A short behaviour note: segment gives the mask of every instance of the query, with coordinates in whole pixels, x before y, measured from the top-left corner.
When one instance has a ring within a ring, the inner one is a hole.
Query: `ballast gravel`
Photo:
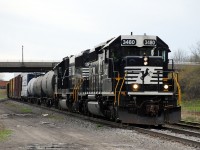
[[[57,113],[32,106],[8,100],[0,103],[0,123],[7,129],[12,131],[12,134],[5,140],[0,142],[0,149],[5,150],[7,149],[12,150],[20,149],[27,150],[40,150],[44,149],[51,150],[80,150],[134,150],[132,149],[139,150],[193,150],[198,148],[192,147],[175,142],[153,137],[148,135],[142,134],[136,131],[109,127],[105,125],[99,124],[75,117]],[[31,113],[20,112],[19,107],[25,107],[31,109]]]

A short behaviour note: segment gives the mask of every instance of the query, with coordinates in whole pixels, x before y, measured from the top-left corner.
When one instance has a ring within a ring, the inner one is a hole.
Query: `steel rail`
[[[190,124],[180,123],[177,123],[173,124],[168,124],[170,125],[180,127],[186,128],[187,129],[200,130],[200,126]]]
[[[200,132],[198,132],[190,131],[178,128],[175,127],[175,128],[172,126],[167,126],[167,125],[162,128],[162,129],[171,131],[175,133],[182,134],[189,136],[197,137],[200,138]]]
[[[170,135],[163,133],[153,131],[141,128],[135,128],[133,129],[141,133],[150,135],[156,137],[158,137],[172,141],[175,141],[181,143],[185,145],[188,145],[196,147],[200,147],[200,142],[195,141],[188,139],[183,138],[171,135]]]
[[[190,122],[181,120],[180,123],[188,125],[197,126],[199,126],[200,128],[200,123],[196,122]]]

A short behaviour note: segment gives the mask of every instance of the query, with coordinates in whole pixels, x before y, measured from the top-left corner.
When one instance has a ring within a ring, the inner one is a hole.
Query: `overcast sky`
[[[24,45],[24,61],[35,60],[43,61],[50,60],[58,61],[67,56],[79,53],[84,50],[92,47],[113,37],[115,37],[121,34],[130,34],[131,31],[134,34],[140,34],[157,35],[167,43],[172,51],[179,49],[187,50],[192,45],[196,44],[197,41],[200,41],[200,21],[199,17],[200,13],[200,0],[97,0],[16,0],[0,0],[0,61],[15,61],[21,61],[21,46]]]

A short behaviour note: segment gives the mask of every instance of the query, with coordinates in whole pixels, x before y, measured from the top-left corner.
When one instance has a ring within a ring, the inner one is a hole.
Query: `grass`
[[[182,103],[182,109],[183,111],[194,112],[199,112],[200,114],[200,100],[189,100],[191,101],[184,100]]]
[[[6,141],[4,140],[8,139],[9,135],[10,136],[12,132],[11,130],[3,129],[1,130],[0,131],[0,141]]]
[[[32,113],[32,109],[24,106],[23,105],[19,105],[11,102],[6,102],[5,104],[10,107],[13,108],[18,108],[16,109],[20,112],[18,113]]]
[[[182,120],[187,121],[193,122],[197,122],[200,123],[200,100],[193,100],[187,101],[189,100],[183,100],[182,103]]]
[[[0,142],[3,141],[4,141],[11,135],[12,131],[10,130],[5,129],[4,125],[0,122]]]
[[[19,109],[21,113],[32,113],[32,109],[25,107],[20,107]]]
[[[99,128],[103,127],[103,125],[101,124],[97,124],[96,127]]]
[[[7,94],[6,91],[7,93],[6,89],[0,89],[0,99],[3,99],[7,97]]]
[[[55,120],[63,120],[64,118],[64,116],[57,115],[51,114],[50,113],[47,117],[47,118]]]

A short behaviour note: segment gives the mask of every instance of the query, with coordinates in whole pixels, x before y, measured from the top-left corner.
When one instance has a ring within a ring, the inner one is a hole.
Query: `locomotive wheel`
[[[40,99],[37,99],[37,104],[40,105],[41,105],[41,103]]]
[[[111,120],[116,122],[117,117],[115,108],[112,108],[111,111],[110,118]]]
[[[46,103],[45,103],[47,107],[50,107],[50,100],[46,100]]]
[[[58,108],[59,110],[59,100],[55,100],[54,102],[55,108]]]
[[[57,108],[60,110],[62,110],[62,109],[59,103],[58,104]]]
[[[88,103],[87,99],[83,104],[82,106],[83,112],[84,115],[88,115],[89,117],[89,110],[88,112],[87,101]]]
[[[73,106],[73,103],[70,96],[68,96],[68,98],[66,100],[66,105],[67,107],[69,112],[72,112],[73,108],[72,110]]]

